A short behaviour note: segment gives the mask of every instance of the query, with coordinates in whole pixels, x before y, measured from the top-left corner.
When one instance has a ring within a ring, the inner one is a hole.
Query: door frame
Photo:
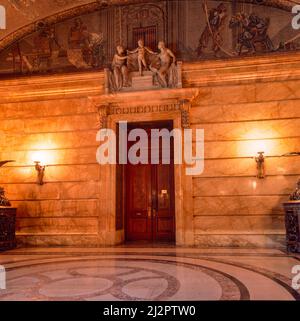
[[[192,184],[192,177],[185,175],[185,164],[174,164],[175,198],[175,206],[176,210],[175,215],[175,233],[176,245],[185,246],[194,246],[194,230],[193,207],[191,188]],[[107,164],[102,167],[101,174],[103,181],[103,199],[105,203],[99,205],[102,214],[99,220],[101,239],[105,240],[105,244],[112,245],[123,244],[125,241],[125,236],[124,223],[122,229],[116,231],[116,197],[111,197],[116,194],[116,165],[111,165]],[[122,121],[133,122],[144,122],[168,120],[173,121],[173,129],[177,128],[182,129],[182,113],[179,111],[163,111],[159,113],[142,113],[120,114],[115,114],[107,116],[107,128],[116,131],[118,122]],[[100,219],[103,218],[104,222]]]

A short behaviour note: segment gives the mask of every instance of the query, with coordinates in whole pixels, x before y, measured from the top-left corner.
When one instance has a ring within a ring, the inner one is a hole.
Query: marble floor
[[[292,289],[292,268],[296,265],[300,265],[300,255],[288,255],[284,251],[272,249],[206,249],[163,247],[132,247],[100,248],[34,248],[18,249],[0,254],[0,265],[4,266],[6,271],[6,290],[0,290],[0,301],[30,300],[40,300],[44,301],[55,300],[92,300],[96,301],[111,300],[240,300],[300,300],[300,290]]]

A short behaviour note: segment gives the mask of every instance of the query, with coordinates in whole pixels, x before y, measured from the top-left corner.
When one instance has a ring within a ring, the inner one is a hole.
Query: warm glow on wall
[[[37,183],[40,185],[44,185],[44,177],[47,164],[48,165],[55,164],[54,154],[55,156],[55,154],[52,148],[55,146],[47,146],[43,145],[41,149],[37,150],[37,146],[36,145],[34,149],[30,154],[30,158],[29,162],[33,165],[36,171],[37,175]]]
[[[260,129],[255,130],[250,131],[242,137],[243,141],[243,153],[245,156],[252,157],[257,156],[258,151],[259,152],[264,152],[265,157],[266,156],[275,155],[277,154],[276,147],[276,140],[271,139],[279,136],[277,134],[273,129],[273,131]]]
[[[39,162],[44,165],[47,165],[52,163],[53,161],[53,155],[51,154],[46,150],[39,150],[41,151],[36,151],[32,152],[31,157],[31,163],[38,162]]]
[[[259,152],[264,152],[265,157],[266,156],[276,156],[278,152],[277,140],[251,140],[247,141],[240,141],[237,146],[237,153],[239,156],[246,157],[256,157]]]
[[[264,129],[258,128],[250,131],[245,134],[239,144],[238,154],[246,157],[250,157],[254,159],[254,163],[252,164],[256,166],[256,177],[263,180],[266,176],[265,157],[272,156],[276,156],[278,152],[278,147],[276,138],[278,137],[278,133],[270,128]],[[256,185],[252,187],[255,191]]]
[[[38,143],[31,147],[31,152],[29,153],[29,157],[28,162],[31,164],[35,162],[39,162],[43,165],[51,165],[56,163],[56,154],[55,150],[57,147],[55,144],[51,143]]]

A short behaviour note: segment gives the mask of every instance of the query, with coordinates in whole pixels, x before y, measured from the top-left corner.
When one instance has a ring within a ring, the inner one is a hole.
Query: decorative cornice
[[[94,105],[111,103],[118,104],[126,102],[143,102],[143,105],[154,104],[154,100],[161,101],[176,101],[180,99],[191,99],[201,87],[224,85],[234,85],[244,83],[248,83],[278,81],[287,81],[300,80],[300,53],[293,52],[288,54],[272,55],[265,57],[251,57],[240,59],[232,59],[220,61],[205,61],[194,63],[183,63],[183,88],[179,89],[165,89],[149,91],[131,92],[127,92],[115,94],[105,94],[104,85],[104,72],[89,72],[59,75],[40,76],[32,77],[25,77],[7,80],[0,80],[0,103],[54,99],[63,98],[86,97],[95,102]]]
[[[91,72],[87,73],[82,73],[59,75],[28,77],[6,80],[0,80],[0,103],[16,102],[23,101],[34,101],[67,98],[84,97],[102,94],[104,91],[104,77],[103,72]]]
[[[181,112],[181,123],[183,128],[190,128],[190,115],[189,117],[191,102],[187,99],[182,99],[175,102],[163,103],[149,104],[133,106],[126,106],[126,104],[109,104],[111,103],[97,105],[95,106],[98,114],[99,120],[99,128],[102,129],[107,128],[108,122],[108,117],[114,115],[144,114],[151,113],[149,114],[153,115],[165,112]]]
[[[273,54],[257,57],[245,57],[238,59],[231,59],[215,61],[205,61],[193,63],[184,63],[183,72],[183,87],[197,87],[211,85],[223,85],[230,84],[249,83],[259,81],[267,81],[299,80],[300,76],[300,52],[290,52],[288,53]]]

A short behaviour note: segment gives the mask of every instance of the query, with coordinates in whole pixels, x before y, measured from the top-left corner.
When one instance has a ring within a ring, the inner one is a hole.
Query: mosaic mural
[[[38,74],[93,70],[100,70],[110,66],[114,56],[116,46],[121,45],[125,51],[134,49],[139,39],[143,39],[145,46],[156,52],[159,41],[164,41],[180,61],[190,61],[210,59],[237,58],[244,56],[249,56],[282,52],[300,49],[300,36],[297,31],[292,29],[291,22],[292,14],[287,11],[256,4],[222,1],[204,1],[188,0],[186,1],[160,1],[151,3],[135,4],[125,6],[83,7],[75,9],[66,15],[60,14],[36,21],[28,30],[32,32],[13,38],[18,40],[4,46],[0,52],[0,77],[7,77],[11,75]],[[10,0],[11,5],[33,20],[38,16],[38,10],[35,4],[36,0]],[[55,5],[64,7],[72,2],[67,0],[54,0]]]

